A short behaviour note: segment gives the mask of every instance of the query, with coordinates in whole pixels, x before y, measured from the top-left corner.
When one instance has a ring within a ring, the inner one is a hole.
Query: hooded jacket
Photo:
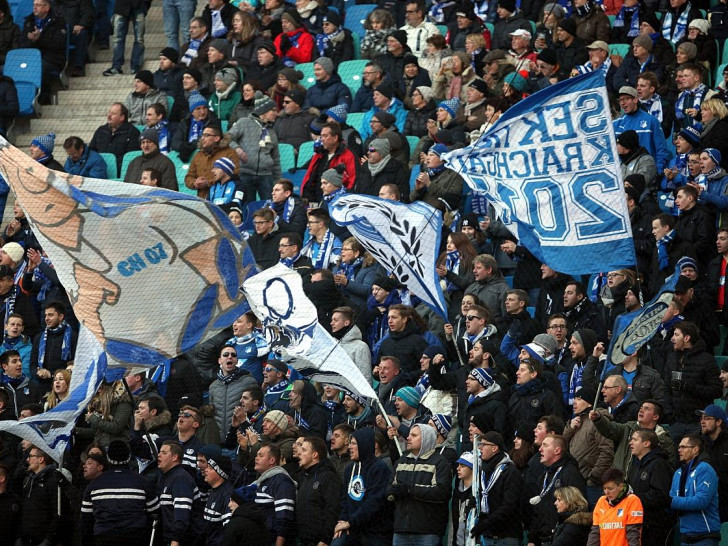
[[[303,431],[307,431],[310,436],[311,434],[325,440],[328,429],[328,416],[326,411],[318,402],[318,397],[314,386],[309,382],[305,382],[303,391],[301,395],[301,406],[299,410],[289,409],[287,414],[293,416],[295,424]]]
[[[354,432],[352,436],[357,442],[359,454],[359,460],[350,462],[344,470],[344,493],[341,504],[340,520],[350,522],[350,535],[357,538],[368,534],[385,535],[391,535],[392,525],[391,507],[387,501],[386,489],[392,479],[392,471],[386,463],[375,456],[374,428],[362,428]]]
[[[428,425],[416,424],[421,433],[421,447],[417,455],[408,451],[394,465],[394,481],[387,489],[387,496],[395,501],[394,520],[394,532],[404,534],[428,534],[444,536],[447,528],[449,512],[448,504],[451,494],[451,468],[445,457],[436,451],[436,431]]]

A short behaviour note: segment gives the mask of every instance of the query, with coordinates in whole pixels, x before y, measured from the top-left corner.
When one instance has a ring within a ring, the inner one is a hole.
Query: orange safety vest
[[[640,500],[635,494],[627,494],[617,506],[610,506],[605,496],[601,497],[597,503],[593,513],[593,524],[599,526],[600,532],[600,546],[624,546],[628,544],[626,530],[628,525],[641,525],[643,521],[643,508]]]

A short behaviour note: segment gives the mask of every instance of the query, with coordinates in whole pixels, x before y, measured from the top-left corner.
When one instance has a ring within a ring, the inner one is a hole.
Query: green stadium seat
[[[298,169],[304,168],[305,164],[312,158],[314,152],[313,147],[314,141],[303,142],[299,148],[299,151],[296,165]]]
[[[120,180],[123,180],[130,164],[134,159],[142,154],[142,150],[131,151],[126,153],[123,158],[121,167],[121,171],[119,177]]]
[[[609,44],[610,52],[609,50],[610,55],[617,55],[623,58],[625,58],[628,52],[629,52],[630,44]]]
[[[362,75],[365,65],[370,61],[366,60],[352,60],[343,62],[338,67],[338,73],[343,83],[347,85],[351,91],[353,97],[362,85]]]
[[[168,158],[172,161],[175,167],[179,191],[193,195],[198,194],[195,190],[187,188],[184,183],[184,179],[189,169],[189,163],[184,163],[179,157],[178,152],[173,151],[168,154]]]
[[[307,89],[311,87],[315,84],[315,78],[313,69],[314,65],[313,61],[308,63],[301,63],[296,65],[295,69],[300,71],[304,74],[304,78],[299,82]]]
[[[109,180],[116,180],[118,175],[118,171],[117,160],[115,155],[111,153],[100,153],[101,157],[103,158],[106,163],[107,167],[107,176]]]
[[[361,124],[365,114],[366,113],[360,112],[356,113],[349,113],[347,117],[347,124],[352,127],[358,130],[361,128]]]
[[[280,164],[282,173],[286,173],[290,170],[295,169],[296,163],[295,150],[292,145],[283,143],[279,143],[278,149],[280,156]]]

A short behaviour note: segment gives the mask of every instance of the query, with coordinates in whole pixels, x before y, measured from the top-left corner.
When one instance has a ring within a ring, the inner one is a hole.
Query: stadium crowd
[[[231,2],[212,0],[197,18],[192,0],[164,0],[166,44],[155,73],[142,69],[145,2],[116,1],[111,78],[124,72],[124,42],[131,23],[135,42],[131,58],[134,86],[125,103],[115,103],[89,143],[73,135],[64,139],[65,165],[54,158],[55,134],[36,136],[29,154],[50,169],[105,179],[104,152],[118,157],[140,148],[123,181],[177,190],[180,184],[223,208],[241,229],[247,205],[260,200],[247,242],[262,269],[282,263],[298,272],[323,324],[375,388],[378,401],[303,379],[271,353],[256,316],[247,312],[220,334],[172,361],[165,382],[155,382],[144,369],[132,369],[123,380],[104,382],[75,428],[70,448],[61,464],[27,440],[0,432],[0,545],[111,544],[232,545],[464,545],[480,539],[484,545],[718,545],[728,514],[727,326],[728,206],[728,69],[718,72],[728,25],[725,2],[710,6],[688,0],[575,0],[571,3],[379,0],[356,41],[347,25],[345,2]],[[446,168],[441,154],[477,141],[505,111],[528,95],[571,76],[596,70],[605,72],[638,267],[573,278],[537,260],[492,212],[473,213],[461,174]],[[69,396],[78,324],[65,291],[16,201],[13,219],[0,234],[0,300],[4,305],[0,420],[20,420],[54,409]],[[400,285],[328,212],[330,202],[348,192],[407,202],[424,201],[441,210],[445,219],[437,270],[450,313],[445,320]],[[44,58],[44,90],[59,68],[59,34],[71,30],[75,49],[70,75],[84,78],[87,41],[108,42],[111,23],[87,1],[36,0],[20,31],[0,0],[0,56],[19,46],[37,47]],[[642,308],[678,266],[681,275],[658,330],[648,344],[616,366],[605,360],[617,316]],[[315,151],[297,187],[281,170],[280,142],[298,148],[313,141]],[[357,51],[367,62],[354,95],[337,72]],[[313,62],[315,83],[304,88],[298,64]],[[184,180],[178,180],[170,151],[191,164]],[[360,127],[346,124],[351,113],[363,114]],[[13,81],[2,79],[0,94],[13,93]]]

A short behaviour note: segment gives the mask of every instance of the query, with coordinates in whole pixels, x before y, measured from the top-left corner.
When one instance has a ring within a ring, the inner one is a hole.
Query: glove
[[[479,517],[476,523],[470,531],[470,536],[475,539],[483,534],[487,530],[487,526],[484,520]]]
[[[521,323],[520,319],[514,319],[508,331],[508,335],[514,340],[518,340],[521,328]]]
[[[281,34],[280,37],[280,41],[279,43],[281,52],[284,53],[288,51],[291,47],[292,44],[291,44],[289,36],[286,34]]]
[[[411,485],[407,484],[396,483],[392,485],[392,489],[391,492],[395,499],[403,499],[409,497],[411,494]]]

